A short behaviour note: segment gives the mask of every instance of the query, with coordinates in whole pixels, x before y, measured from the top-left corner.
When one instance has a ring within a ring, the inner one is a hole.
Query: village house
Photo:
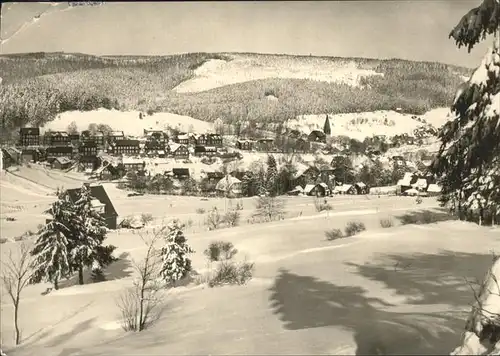
[[[124,140],[125,138],[124,132],[122,131],[111,131],[107,136],[107,142],[111,145],[115,142],[120,140]]]
[[[354,185],[350,184],[343,184],[335,187],[334,192],[334,193],[338,194],[342,194],[355,195],[358,193],[356,188]]]
[[[323,131],[317,130],[312,130],[308,136],[308,141],[311,142],[315,142],[326,143],[326,135]]]
[[[217,134],[208,134],[207,137],[207,146],[213,146],[219,148],[223,146],[223,139],[221,135]]]
[[[309,196],[315,196],[324,197],[330,195],[330,190],[326,184],[324,183],[319,183],[317,184],[307,184],[304,189],[303,193]]]
[[[145,142],[144,148],[145,154],[150,157],[157,156],[155,157],[164,158],[166,155],[166,148],[167,148],[165,140],[149,139]]]
[[[86,183],[88,188],[90,189],[90,195],[94,198],[92,201],[92,208],[100,214],[102,215],[105,220],[107,229],[117,229],[117,220],[118,214],[109,197],[106,191],[102,185],[97,185],[93,186],[87,183]],[[70,189],[66,191],[71,201],[75,202],[79,199],[80,189],[76,188],[77,189]]]
[[[73,147],[69,146],[54,146],[50,147],[47,147],[46,152],[47,158],[64,157],[73,158],[74,154],[74,150]]]
[[[114,142],[111,146],[111,151],[113,155],[128,155],[130,156],[135,155],[139,155],[140,151],[140,144],[139,140],[125,139],[121,140],[118,140]]]
[[[219,181],[216,185],[216,190],[218,194],[229,197],[236,197],[241,196],[242,192],[242,182],[238,179],[230,175],[226,175],[226,176],[219,180]]]
[[[130,157],[123,157],[122,162],[124,168],[126,172],[143,172],[145,169],[146,164],[144,160],[136,158]]]
[[[189,159],[189,152],[188,148],[184,145],[180,144],[175,144],[175,143],[169,145],[169,151],[171,156],[176,159]]]
[[[190,176],[190,172],[188,168],[173,168],[172,170],[172,174],[173,178],[180,180],[188,179]]]
[[[292,183],[292,186],[298,186],[296,185],[305,186],[308,184],[315,184],[318,179],[320,175],[320,171],[317,167],[313,166],[309,166],[302,164],[298,164],[296,173],[293,175],[291,183]]]
[[[44,144],[48,146],[63,146],[70,145],[70,138],[67,132],[63,131],[49,131],[44,134]]]
[[[79,153],[84,157],[93,157],[97,156],[98,151],[98,147],[96,143],[94,142],[85,142],[87,143],[83,143],[79,148]]]
[[[176,137],[174,141],[176,143],[182,145],[189,145],[190,138],[188,134],[186,133],[179,133]]]
[[[197,156],[213,156],[217,155],[217,148],[212,146],[195,146],[194,149],[194,155]]]
[[[13,165],[19,165],[21,161],[21,151],[13,147],[7,147],[1,149],[2,155],[2,161],[3,169],[5,169]]]
[[[152,140],[165,143],[168,141],[168,137],[165,132],[164,132],[160,130],[150,130],[144,129],[144,135],[147,139],[148,140]]]
[[[65,157],[57,157],[52,161],[51,166],[52,169],[66,170],[66,169],[70,168],[73,162],[67,157],[63,156]]]
[[[33,162],[37,162],[41,160],[43,155],[42,154],[38,149],[23,149],[21,152],[21,162],[27,162],[25,163]]]
[[[91,172],[99,168],[100,162],[100,158],[96,156],[81,156],[78,161],[78,167],[79,171],[89,171]]]
[[[196,145],[202,146],[206,146],[208,143],[208,138],[207,134],[201,134],[196,137]]]
[[[354,186],[357,192],[357,194],[362,194],[360,195],[368,194],[369,192],[369,188],[365,183],[361,182],[358,182],[354,184]]]
[[[265,152],[270,151],[273,149],[274,143],[274,139],[270,138],[264,138],[256,140],[255,148],[256,146],[257,150]]]
[[[69,134],[69,140],[70,144],[74,146],[78,146],[80,143],[80,134],[76,134],[78,133],[74,134]]]
[[[236,141],[236,148],[240,149],[241,150],[247,150],[249,151],[253,149],[255,142],[256,141],[250,140],[241,140],[241,139]]]
[[[84,143],[89,142],[94,142],[99,146],[104,146],[105,142],[105,138],[104,133],[99,131],[94,133],[88,130],[82,131],[80,140]]]
[[[19,144],[24,147],[31,146],[36,146],[40,145],[40,129],[38,128],[21,128],[20,131]]]

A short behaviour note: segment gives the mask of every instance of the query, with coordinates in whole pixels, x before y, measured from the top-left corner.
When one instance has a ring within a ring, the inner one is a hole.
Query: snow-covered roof
[[[365,188],[366,186],[366,184],[362,182],[357,182],[356,185],[361,188]]]
[[[442,191],[442,187],[436,184],[429,184],[428,189],[427,187],[427,192],[429,192],[438,193]]]
[[[71,160],[67,157],[58,157],[54,160],[57,161],[61,164],[66,164],[71,162]]]
[[[125,164],[141,164],[145,161],[144,160],[140,158],[124,156],[122,160],[122,163]]]
[[[417,195],[419,193],[417,189],[413,188],[410,189],[404,192],[405,194],[410,195]]]
[[[342,192],[346,192],[353,186],[350,184],[344,184],[342,185],[338,186],[334,189],[337,191]]]
[[[411,185],[412,187],[417,188],[425,189],[427,186],[427,180],[423,178],[419,178],[416,182]]]
[[[189,135],[187,134],[181,134],[183,135],[179,135],[177,138],[180,140],[185,140],[189,139]]]
[[[306,193],[306,194],[312,191],[316,185],[314,184],[307,184],[304,189],[304,193]]]
[[[221,190],[225,191],[231,189],[236,185],[238,185],[242,182],[240,180],[232,176],[228,175],[226,175],[226,176],[219,180],[219,181],[216,185],[216,190]]]

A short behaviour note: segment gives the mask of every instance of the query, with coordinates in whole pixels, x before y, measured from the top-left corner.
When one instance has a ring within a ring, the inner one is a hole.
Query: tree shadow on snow
[[[415,224],[419,225],[426,224],[431,224],[439,222],[453,220],[458,220],[455,216],[450,214],[446,209],[440,208],[430,210],[423,210],[411,211],[404,214],[396,217],[400,221],[402,225]]]
[[[104,271],[105,277],[105,281],[109,281],[121,279],[126,278],[132,275],[132,265],[131,261],[129,257],[129,253],[124,252],[119,255],[117,260],[107,267]],[[59,283],[59,289],[67,288],[73,286],[78,285],[78,274],[71,276],[71,278],[64,280]],[[83,274],[85,284],[99,283],[92,281],[91,276],[91,271],[87,269]]]
[[[270,298],[274,313],[279,315],[286,329],[295,330],[331,326],[336,326],[352,331],[357,345],[356,355],[430,354],[448,354],[456,345],[459,338],[457,331],[463,329],[463,321],[457,317],[428,313],[397,313],[383,310],[392,305],[382,300],[366,296],[366,292],[363,288],[350,286],[340,286],[308,276],[298,275],[282,269],[271,290],[272,294]]]
[[[443,251],[437,254],[423,254],[419,253],[403,255],[383,255],[374,262],[361,265],[347,263],[350,267],[355,267],[358,274],[373,281],[381,282],[388,288],[394,290],[397,294],[408,298],[407,303],[415,305],[432,304],[445,304],[455,306],[467,306],[473,303],[473,298],[472,288],[477,289],[478,285],[493,262],[493,254],[483,254],[463,253],[448,251]]]

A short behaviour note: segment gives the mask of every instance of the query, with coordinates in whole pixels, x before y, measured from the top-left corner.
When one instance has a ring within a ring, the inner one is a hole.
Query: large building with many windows
[[[19,143],[20,145],[25,147],[30,146],[36,146],[40,144],[40,129],[38,128],[21,128],[20,131]]]

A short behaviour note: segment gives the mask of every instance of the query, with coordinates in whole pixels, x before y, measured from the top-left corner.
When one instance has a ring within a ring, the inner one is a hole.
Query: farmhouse
[[[40,161],[40,160],[42,157],[42,155],[40,151],[36,149],[23,149],[21,152],[21,161],[24,162],[35,162]]]
[[[217,153],[217,148],[213,146],[201,146],[197,145],[199,146],[195,146],[194,151],[195,156],[215,156]]]
[[[137,155],[140,153],[140,149],[139,140],[124,139],[122,140],[118,140],[114,142],[111,146],[112,154],[117,155],[123,154],[124,155]]]
[[[180,180],[187,179],[190,177],[190,173],[188,168],[174,168],[173,167],[172,172],[173,177]]]
[[[79,170],[88,171],[88,170],[93,171],[97,169],[98,169],[100,161],[99,157],[93,156],[81,156],[78,162],[78,168]]]
[[[268,151],[272,150],[274,143],[274,139],[270,138],[262,138],[264,139],[259,139],[257,140],[255,145],[258,150],[263,151]]]
[[[144,149],[147,156],[157,156],[161,158],[165,158],[166,152],[165,154],[166,146],[165,141],[161,140],[152,139],[148,139],[145,144]]]
[[[170,150],[170,154],[173,158],[178,159],[189,159],[189,152],[188,148],[184,145],[180,144],[174,144],[176,143],[169,145]]]
[[[324,196],[329,195],[330,192],[328,186],[324,183],[320,183],[318,184],[307,184],[304,189],[304,194],[308,195],[309,196]]]
[[[357,194],[357,191],[355,186],[350,184],[345,184],[337,186],[336,186],[334,190],[337,194],[346,194],[353,195]]]
[[[255,142],[256,141],[248,140],[237,140],[236,143],[236,148],[240,149],[241,150],[252,150],[254,146]]]
[[[175,141],[177,143],[181,145],[189,145],[189,135],[186,133],[179,133],[176,138]]]
[[[50,146],[62,146],[69,145],[70,143],[70,138],[67,132],[63,131],[50,131],[45,133],[44,138],[44,144]]]
[[[93,197],[92,203],[93,209],[101,214],[104,218],[108,229],[117,229],[117,220],[118,214],[115,209],[106,191],[102,185],[92,186],[86,183],[87,187],[89,187],[91,196]],[[72,202],[76,202],[79,198],[80,194],[80,188],[70,189],[66,191],[69,197]]]
[[[304,186],[307,184],[315,184],[320,174],[320,170],[314,166],[307,166],[302,164],[298,164],[297,171],[292,178],[293,185],[299,185]]]
[[[20,131],[20,137],[19,141],[20,145],[25,147],[30,146],[36,146],[40,144],[40,129],[38,128],[21,128]]]
[[[311,142],[317,142],[326,143],[326,135],[323,131],[317,130],[313,130],[308,136],[308,141]]]
[[[68,158],[66,157],[56,157],[52,163],[51,164],[51,168],[54,169],[64,170],[70,168],[73,162]]]
[[[69,146],[51,146],[53,147],[48,147],[46,150],[47,157],[65,157],[72,158],[74,153],[74,151],[73,147]]]
[[[357,192],[357,194],[367,194],[369,193],[369,189],[367,185],[365,183],[361,182],[358,182],[354,184],[354,186]]]
[[[219,180],[219,181],[216,186],[216,190],[219,194],[229,196],[235,197],[236,196],[240,196],[242,193],[242,184],[240,180],[230,175],[226,175],[226,176]]]

